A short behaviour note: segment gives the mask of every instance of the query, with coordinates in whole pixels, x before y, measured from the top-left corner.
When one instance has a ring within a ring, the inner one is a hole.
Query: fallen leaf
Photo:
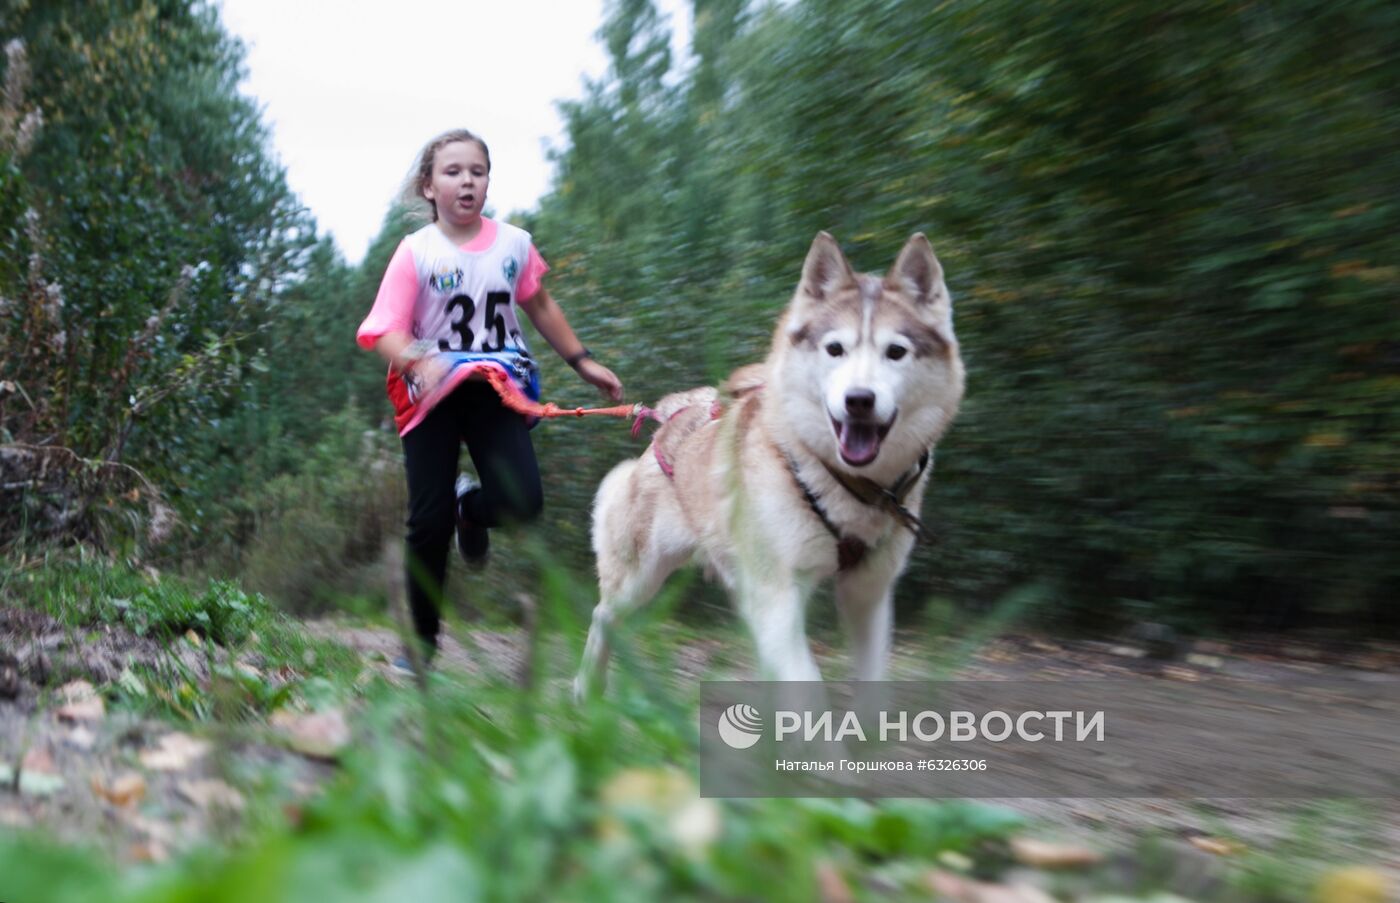
[[[211,744],[182,733],[171,733],[162,737],[155,748],[142,751],[139,756],[142,765],[153,770],[166,771],[178,771],[186,768],[209,751]]]
[[[1189,843],[1196,848],[1215,855],[1226,856],[1236,855],[1244,851],[1244,845],[1237,842],[1225,839],[1196,835],[1188,838]]]
[[[853,903],[853,898],[850,888],[838,868],[831,862],[827,860],[817,860],[814,868],[820,903]]]
[[[214,779],[180,781],[176,785],[176,790],[183,797],[204,810],[217,809],[224,809],[235,812],[241,812],[244,807],[243,797],[238,791],[223,781]]]
[[[40,746],[30,748],[21,762],[18,783],[18,789],[21,793],[36,796],[49,796],[63,788],[67,782],[57,773],[57,768],[48,750]],[[6,776],[5,784],[13,780],[13,773]]]
[[[304,714],[281,710],[275,713],[270,720],[271,724],[280,731],[292,749],[309,757],[332,760],[336,758],[341,749],[347,745],[351,738],[350,728],[341,709],[335,708],[319,712]]]
[[[90,751],[96,743],[96,736],[86,727],[79,725],[71,730],[63,739],[66,744],[82,751]]]
[[[1313,899],[1319,903],[1384,903],[1391,898],[1390,883],[1384,875],[1375,869],[1361,866],[1349,866],[1332,870],[1323,875],[1315,888]]]
[[[159,841],[152,839],[132,843],[127,849],[127,859],[133,862],[150,863],[158,863],[166,861],[169,857],[169,852],[165,845]]]
[[[144,797],[147,787],[144,777],[138,773],[128,772],[105,784],[95,773],[91,779],[91,787],[96,794],[116,806],[132,806]]]
[[[1095,850],[1084,847],[1053,843],[1027,838],[1013,838],[1010,842],[1011,851],[1016,860],[1022,864],[1044,869],[1087,867],[1103,861],[1103,854]]]
[[[39,745],[28,748],[21,762],[21,771],[35,771],[56,774],[58,770],[50,752],[45,746]]]
[[[63,788],[66,783],[61,776],[42,772],[25,771],[20,774],[18,788],[21,793],[36,796],[50,796]]]
[[[926,884],[930,890],[941,898],[946,898],[953,903],[1056,903],[1055,899],[1038,888],[1025,884],[1001,885],[981,882],[942,870],[935,870],[926,875]]]
[[[132,808],[114,809],[116,815],[121,822],[147,840],[164,848],[173,847],[182,836],[175,826],[163,820],[144,816],[138,809]]]
[[[721,812],[713,800],[701,798],[697,787],[688,775],[671,768],[654,769],[634,768],[620,771],[599,791],[599,801],[608,812],[599,822],[599,832],[607,839],[626,835],[618,815],[621,810],[640,810],[656,814],[664,823],[667,835],[677,846],[691,854],[702,853],[721,833]]]
[[[59,688],[57,694],[62,703],[56,710],[57,717],[62,720],[72,722],[101,720],[105,715],[105,707],[101,697],[90,682],[77,679]]]

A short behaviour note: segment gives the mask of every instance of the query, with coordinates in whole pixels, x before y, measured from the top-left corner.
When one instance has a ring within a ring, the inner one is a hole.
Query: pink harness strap
[[[674,478],[674,469],[665,458],[659,448],[653,444],[653,450],[654,456],[663,473],[669,478]]]
[[[634,439],[639,437],[642,425],[644,419],[650,419],[655,421],[659,424],[664,424],[664,422],[655,410],[642,404],[638,404],[635,411],[635,419],[631,429],[631,434]]]
[[[694,406],[685,406],[674,412],[663,422],[655,409],[639,406],[636,419],[633,424],[632,431],[634,437],[639,435],[643,418],[651,419],[662,424],[662,429]],[[668,478],[674,478],[674,469],[671,463],[667,460],[654,436],[651,444],[654,457],[662,471]],[[711,405],[709,415],[710,420],[718,419],[723,413],[723,405],[717,401]],[[657,436],[662,432],[659,428]]]

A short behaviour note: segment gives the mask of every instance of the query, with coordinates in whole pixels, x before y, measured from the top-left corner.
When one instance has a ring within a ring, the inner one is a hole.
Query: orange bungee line
[[[650,410],[640,403],[602,408],[587,408],[579,407],[567,409],[551,402],[543,404],[532,400],[519,391],[505,371],[496,367],[484,368],[487,380],[499,395],[505,406],[525,416],[544,418],[571,416],[580,417],[588,415],[598,415],[620,417],[638,417],[638,425],[643,417],[653,416]]]

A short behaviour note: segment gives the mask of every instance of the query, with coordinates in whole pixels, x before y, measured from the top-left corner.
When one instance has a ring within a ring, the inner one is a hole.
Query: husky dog
[[[916,516],[931,472],[931,451],[957,413],[965,380],[941,266],[923,234],[912,235],[885,277],[854,273],[835,240],[823,231],[810,247],[794,297],[779,322],[766,361],[738,370],[722,387],[691,390],[662,398],[655,413],[663,423],[645,454],[616,466],[602,482],[595,500],[592,538],[600,581],[600,594],[574,690],[587,697],[605,678],[610,628],[617,618],[649,601],[672,572],[694,558],[723,583],[756,642],[760,676],[766,680],[817,681],[821,679],[805,634],[805,602],[818,580],[835,578],[835,601],[852,646],[856,680],[882,679],[892,639],[892,594],[921,526]]]

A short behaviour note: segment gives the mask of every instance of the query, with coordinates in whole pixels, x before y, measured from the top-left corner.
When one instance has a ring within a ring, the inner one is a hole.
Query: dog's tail
[[[768,380],[766,363],[757,363],[743,366],[735,370],[720,386],[721,395],[731,400],[735,400],[762,389]]]

